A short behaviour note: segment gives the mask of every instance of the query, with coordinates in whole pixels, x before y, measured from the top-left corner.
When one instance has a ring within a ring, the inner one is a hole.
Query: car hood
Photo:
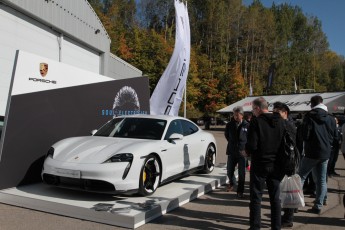
[[[102,163],[107,160],[112,156],[119,153],[130,153],[134,154],[139,149],[143,149],[144,146],[150,145],[150,143],[155,142],[157,145],[157,140],[130,139],[123,138],[103,137],[91,136],[89,137],[77,137],[65,139],[53,145],[54,149],[54,160],[66,162],[71,163],[83,163],[87,164]]]

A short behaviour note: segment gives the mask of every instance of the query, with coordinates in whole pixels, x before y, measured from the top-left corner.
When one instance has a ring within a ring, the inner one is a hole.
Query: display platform
[[[217,166],[211,174],[195,174],[170,183],[158,188],[156,192],[151,196],[146,197],[126,196],[114,196],[83,192],[53,187],[42,183],[1,190],[0,193],[0,202],[3,203],[37,210],[101,223],[129,228],[136,228],[208,192],[226,183],[227,178],[226,173],[226,167],[224,166]]]

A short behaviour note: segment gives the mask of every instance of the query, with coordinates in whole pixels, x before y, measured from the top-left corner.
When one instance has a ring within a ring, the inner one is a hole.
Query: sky
[[[296,5],[300,7],[306,15],[311,16],[315,16],[321,21],[322,25],[322,30],[327,36],[330,47],[330,49],[340,55],[345,56],[345,0],[261,0],[262,4],[266,7],[271,7],[273,2],[277,5],[284,3],[294,6]],[[242,0],[246,5],[251,4],[253,0]]]

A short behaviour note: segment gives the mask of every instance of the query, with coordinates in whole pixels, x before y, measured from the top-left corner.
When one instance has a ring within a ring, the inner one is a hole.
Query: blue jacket
[[[247,131],[249,124],[246,120],[242,120],[241,124],[237,127],[237,123],[235,120],[231,120],[228,124],[227,122],[226,128],[224,133],[225,137],[228,141],[226,153],[228,155],[232,155],[237,157],[241,157],[240,151],[242,151],[245,149],[245,145],[247,141]]]

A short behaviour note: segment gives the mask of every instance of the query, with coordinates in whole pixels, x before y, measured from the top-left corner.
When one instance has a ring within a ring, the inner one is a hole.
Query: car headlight
[[[124,153],[120,154],[117,154],[113,156],[103,163],[123,162],[128,162],[128,163],[125,170],[124,171],[122,178],[124,180],[126,177],[131,167],[133,159],[133,154],[129,153]]]
[[[48,150],[48,151],[46,155],[46,158],[50,157],[53,158],[55,149],[52,147]]]
[[[123,153],[121,154],[117,154],[111,157],[106,161],[103,163],[123,162],[130,162],[130,164],[133,160],[133,154],[129,153]]]

